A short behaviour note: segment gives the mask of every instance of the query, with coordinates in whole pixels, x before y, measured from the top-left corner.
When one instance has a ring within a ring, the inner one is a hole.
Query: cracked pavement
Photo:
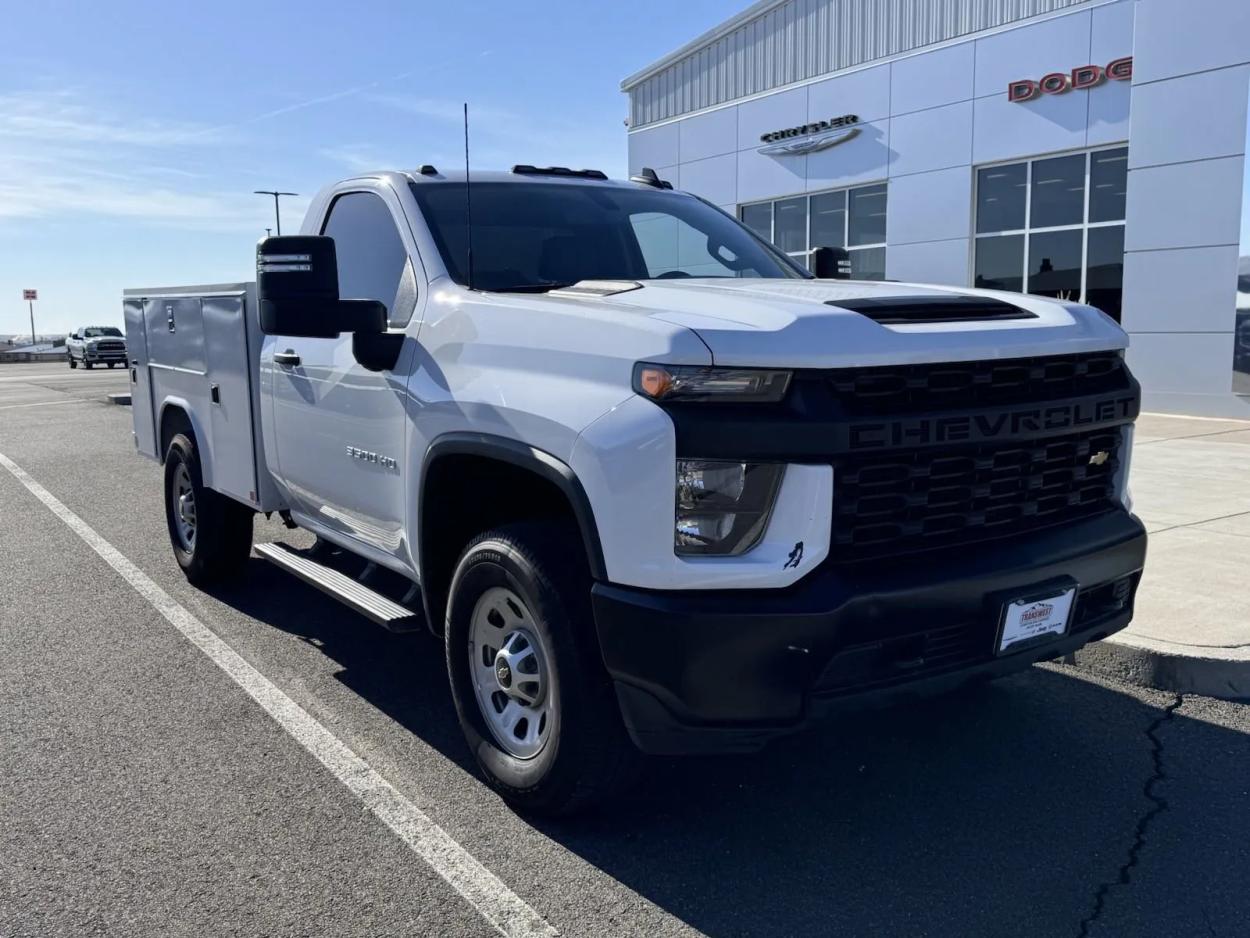
[[[1250,933],[1250,706],[1139,689],[1052,664],[989,686],[918,706],[849,716],[752,757],[655,761],[634,798],[600,814],[565,823],[532,823],[509,812],[476,777],[453,718],[440,646],[423,635],[393,636],[358,618],[256,558],[244,586],[209,594],[188,587],[169,556],[157,466],[132,455],[128,409],[70,399],[65,404],[0,410],[0,448],[299,704],[326,724],[564,935],[855,936],[1236,936]],[[492,935],[481,918],[373,818],[11,477],[0,472],[0,935]],[[0,404],[92,396],[69,372],[35,388],[0,382]],[[278,524],[259,523],[258,539],[286,538]]]

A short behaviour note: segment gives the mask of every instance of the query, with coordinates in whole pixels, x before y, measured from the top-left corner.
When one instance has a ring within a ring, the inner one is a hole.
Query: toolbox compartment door
[[[126,297],[123,302],[130,387],[133,433],[136,449],[143,455],[153,458],[159,458],[156,448],[155,416],[152,397],[143,303],[142,298]]]
[[[257,416],[253,413],[252,372],[247,323],[247,293],[237,293],[232,295],[206,295],[201,300],[202,320],[209,398],[208,413],[212,439],[213,488],[257,508],[259,500],[253,429]]]

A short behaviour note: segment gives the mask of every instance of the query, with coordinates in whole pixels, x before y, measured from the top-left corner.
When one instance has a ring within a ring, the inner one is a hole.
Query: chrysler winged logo
[[[759,148],[758,152],[765,155],[798,155],[820,151],[848,141],[860,134],[859,117],[853,114],[762,134],[760,139],[767,145]]]

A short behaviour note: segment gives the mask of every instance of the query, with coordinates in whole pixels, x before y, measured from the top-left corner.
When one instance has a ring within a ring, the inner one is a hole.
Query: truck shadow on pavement
[[[845,715],[837,721],[748,757],[654,760],[636,797],[574,820],[533,822],[540,831],[675,917],[709,935],[1246,935],[1250,912],[1250,718],[1239,731],[1171,709],[1176,699],[1163,694],[1135,694],[1076,676],[1068,669],[1037,667],[989,686],[911,706]],[[342,667],[337,677],[364,699],[470,772],[474,772],[450,703],[441,647],[429,634],[391,636],[256,559],[246,587],[215,591],[216,598],[271,626],[313,642]]]

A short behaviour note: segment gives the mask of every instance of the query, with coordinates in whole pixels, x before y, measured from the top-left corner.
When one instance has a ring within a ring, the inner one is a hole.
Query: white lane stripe
[[[85,400],[77,398],[66,399],[27,403],[7,405],[0,405],[0,410],[30,407],[34,407],[76,403],[85,403]]]
[[[502,934],[518,938],[559,935],[555,929],[413,803],[406,798],[365,761],[191,614],[81,519],[4,454],[0,452],[0,464],[66,524],[180,632],[250,695],[280,726],[316,758],[436,872]]]

